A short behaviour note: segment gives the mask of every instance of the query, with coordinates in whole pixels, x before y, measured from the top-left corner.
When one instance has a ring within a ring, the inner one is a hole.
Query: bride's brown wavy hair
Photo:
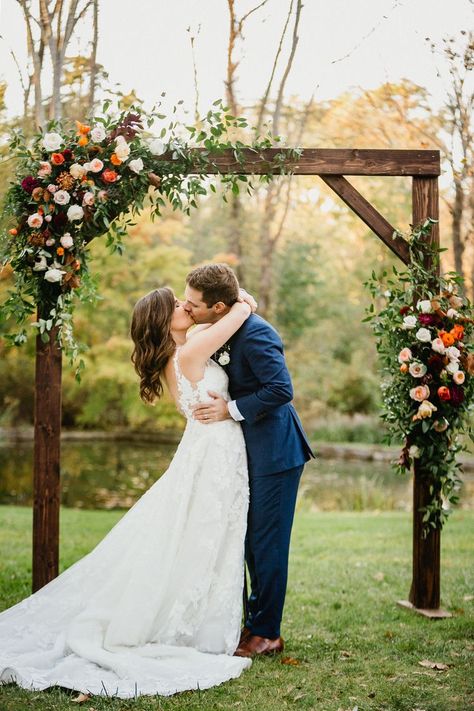
[[[176,306],[176,300],[173,291],[167,287],[161,287],[150,292],[138,300],[133,310],[131,326],[131,335],[134,345],[134,349],[131,358],[137,373],[140,377],[140,396],[143,401],[152,405],[163,394],[163,371],[170,357],[174,354],[176,346],[170,331],[172,317]]]

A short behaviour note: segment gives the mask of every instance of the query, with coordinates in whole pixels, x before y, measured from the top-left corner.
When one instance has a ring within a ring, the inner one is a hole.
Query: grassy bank
[[[407,597],[410,582],[411,548],[410,516],[402,513],[314,513],[302,511],[297,514],[293,540],[289,589],[283,633],[287,640],[286,655],[292,663],[282,664],[282,659],[259,659],[240,679],[202,693],[192,692],[169,698],[140,697],[136,702],[96,698],[80,706],[85,710],[190,710],[237,709],[257,711],[272,711],[289,708],[323,711],[415,711],[464,711],[474,707],[473,669],[474,661],[474,568],[473,564],[474,512],[456,511],[443,534],[442,569],[442,604],[455,614],[452,619],[433,622],[397,608],[395,600]],[[31,512],[25,508],[0,507],[0,554],[1,608],[7,607],[29,593]],[[67,566],[88,551],[122,515],[118,512],[67,510],[62,511],[62,567]],[[10,685],[0,690],[0,711],[55,711],[71,707],[71,695],[59,690],[32,694]],[[418,664],[424,659],[449,665],[445,671],[437,671]]]

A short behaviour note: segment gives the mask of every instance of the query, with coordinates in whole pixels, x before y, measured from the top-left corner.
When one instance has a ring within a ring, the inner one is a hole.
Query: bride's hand
[[[253,314],[257,309],[258,305],[254,297],[250,294],[244,289],[240,287],[239,291],[240,301],[247,303],[250,307]]]
[[[230,310],[231,313],[234,312],[241,314],[246,318],[252,313],[252,308],[248,301],[243,301],[245,300],[241,299],[234,303]]]

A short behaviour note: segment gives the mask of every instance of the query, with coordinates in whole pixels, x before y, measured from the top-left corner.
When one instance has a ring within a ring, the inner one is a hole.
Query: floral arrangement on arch
[[[45,342],[49,341],[51,329],[56,329],[58,342],[74,361],[80,349],[73,336],[72,318],[74,295],[83,301],[95,299],[96,284],[87,267],[88,245],[93,238],[107,234],[107,244],[112,250],[121,252],[128,225],[132,224],[132,216],[144,208],[145,199],[149,200],[152,219],[160,213],[166,199],[173,209],[189,213],[191,208],[197,207],[197,197],[216,190],[206,174],[218,171],[211,158],[223,150],[232,149],[236,164],[245,160],[244,151],[249,149],[256,153],[273,146],[276,139],[256,136],[249,147],[239,140],[229,141],[228,130],[238,132],[247,127],[246,119],[234,117],[219,99],[196,126],[185,126],[173,119],[157,138],[148,133],[155,121],[167,118],[154,110],[149,113],[139,111],[108,115],[109,102],[104,103],[103,114],[87,124],[76,121],[74,126],[51,121],[45,133],[39,132],[29,144],[18,131],[9,145],[17,161],[17,177],[7,193],[5,211],[14,217],[14,224],[0,239],[0,264],[13,270],[14,286],[5,302],[0,305],[0,319],[23,324],[38,307],[39,319],[32,322]],[[284,173],[286,160],[300,156],[300,149],[291,149],[275,157],[275,165],[268,165],[268,173],[261,176],[261,180],[269,180],[274,172]],[[246,175],[235,174],[222,176],[224,188],[238,194],[241,183],[249,193],[253,187]],[[5,338],[15,345],[21,345],[28,337],[24,328],[15,334],[6,334]],[[150,184],[159,189],[150,192]]]
[[[457,453],[467,447],[460,440],[460,434],[468,435],[474,441],[470,424],[474,401],[474,325],[472,305],[462,293],[462,278],[453,271],[441,277],[424,266],[426,257],[434,266],[438,263],[439,251],[434,250],[427,240],[433,221],[428,220],[408,235],[411,262],[406,271],[399,273],[394,266],[392,278],[385,271],[379,280],[374,274],[367,284],[378,307],[371,303],[366,321],[370,321],[377,339],[377,348],[385,377],[382,382],[383,411],[382,417],[388,427],[387,441],[402,440],[403,446],[397,467],[400,472],[408,471],[417,459],[421,472],[430,477],[432,500],[424,509],[425,533],[431,528],[441,528],[453,505],[457,503],[460,480],[458,474],[460,465],[456,460]]]

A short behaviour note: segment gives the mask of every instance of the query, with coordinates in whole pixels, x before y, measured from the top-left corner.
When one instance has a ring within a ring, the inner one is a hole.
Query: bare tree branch
[[[273,131],[274,135],[278,135],[279,121],[283,99],[284,88],[291,69],[299,39],[298,34],[298,30],[301,14],[302,6],[302,0],[297,0],[297,4],[296,9],[291,51],[288,60],[287,65],[280,84],[276,102],[275,110],[273,116]]]

